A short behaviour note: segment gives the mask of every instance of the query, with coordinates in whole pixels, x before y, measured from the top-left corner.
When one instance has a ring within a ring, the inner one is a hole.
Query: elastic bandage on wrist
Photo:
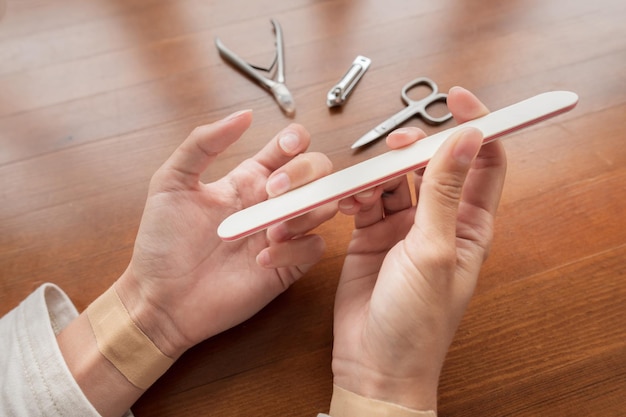
[[[361,396],[338,386],[334,384],[332,398],[329,413],[330,417],[437,417],[436,412],[431,410],[425,411],[414,410],[403,406],[392,403]]]
[[[114,288],[110,288],[87,307],[86,312],[96,340],[98,348],[102,355],[117,368],[122,375],[133,385],[144,390],[151,386],[173,364],[174,360],[162,353],[152,341],[133,321]]]

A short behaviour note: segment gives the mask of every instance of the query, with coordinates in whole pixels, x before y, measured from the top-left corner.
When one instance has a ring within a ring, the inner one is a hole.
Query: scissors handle
[[[430,124],[437,125],[449,120],[452,116],[450,112],[439,117],[432,116],[428,111],[428,107],[436,103],[441,102],[446,103],[447,99],[447,94],[443,93],[439,93],[437,83],[426,77],[421,77],[408,82],[403,88],[401,94],[403,100],[409,108],[413,109],[413,114],[420,114],[424,120]],[[411,99],[408,94],[409,91],[420,86],[426,86],[431,90],[430,94],[423,98],[418,100]]]
[[[392,130],[414,116],[419,115],[428,123],[434,125],[438,125],[450,119],[453,115],[449,112],[441,117],[435,117],[428,113],[428,107],[435,103],[447,101],[447,94],[439,93],[436,83],[430,79],[425,77],[421,77],[413,80],[405,84],[401,92],[402,99],[407,105],[406,107],[381,123],[368,132],[360,138],[351,146],[353,149],[371,142],[390,132]],[[421,85],[428,87],[431,91],[429,95],[422,99],[418,100],[411,99],[408,95],[408,91]]]

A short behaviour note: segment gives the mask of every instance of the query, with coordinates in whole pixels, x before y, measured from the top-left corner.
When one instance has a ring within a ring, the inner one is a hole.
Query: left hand
[[[301,277],[322,256],[325,246],[321,237],[306,233],[336,213],[336,205],[330,205],[237,242],[222,242],[216,232],[219,222],[232,213],[325,175],[333,169],[327,157],[319,153],[303,153],[311,141],[304,127],[292,124],[275,136],[262,150],[216,182],[205,184],[200,181],[200,175],[220,153],[241,136],[251,123],[251,112],[240,112],[218,122],[195,129],[152,178],[147,201],[130,264],[115,286],[132,318],[165,354],[176,359],[188,348],[249,318]]]

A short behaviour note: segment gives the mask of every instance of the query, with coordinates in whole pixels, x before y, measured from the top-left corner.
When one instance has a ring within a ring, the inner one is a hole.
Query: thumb
[[[468,172],[482,144],[483,137],[482,132],[474,128],[467,128],[453,134],[440,148],[428,164],[419,191],[419,198],[415,221],[415,225],[420,232],[420,239],[423,239],[435,248],[455,248],[455,244],[458,207],[462,194],[462,189]]]
[[[179,147],[172,154],[159,170],[156,177],[172,184],[183,184],[189,187],[196,186],[202,173],[217,156],[231,144],[241,137],[251,124],[253,114],[248,109],[231,115],[214,123],[197,127]]]

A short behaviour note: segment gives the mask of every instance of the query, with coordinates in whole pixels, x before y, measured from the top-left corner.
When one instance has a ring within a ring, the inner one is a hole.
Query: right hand
[[[336,296],[333,358],[332,363],[335,385],[360,395],[389,402],[418,410],[436,410],[438,380],[446,353],[472,294],[482,265],[488,253],[492,239],[494,219],[503,185],[506,168],[505,153],[499,141],[482,146],[482,133],[475,129],[465,129],[450,138],[438,151],[425,170],[417,174],[414,181],[417,206],[412,205],[409,185],[405,176],[342,201],[339,207],[342,212],[354,215],[355,227],[345,261]],[[468,91],[460,88],[453,88],[448,95],[448,106],[459,123],[488,114],[486,107]],[[393,148],[402,147],[426,136],[418,128],[399,129],[388,136],[387,144]]]

